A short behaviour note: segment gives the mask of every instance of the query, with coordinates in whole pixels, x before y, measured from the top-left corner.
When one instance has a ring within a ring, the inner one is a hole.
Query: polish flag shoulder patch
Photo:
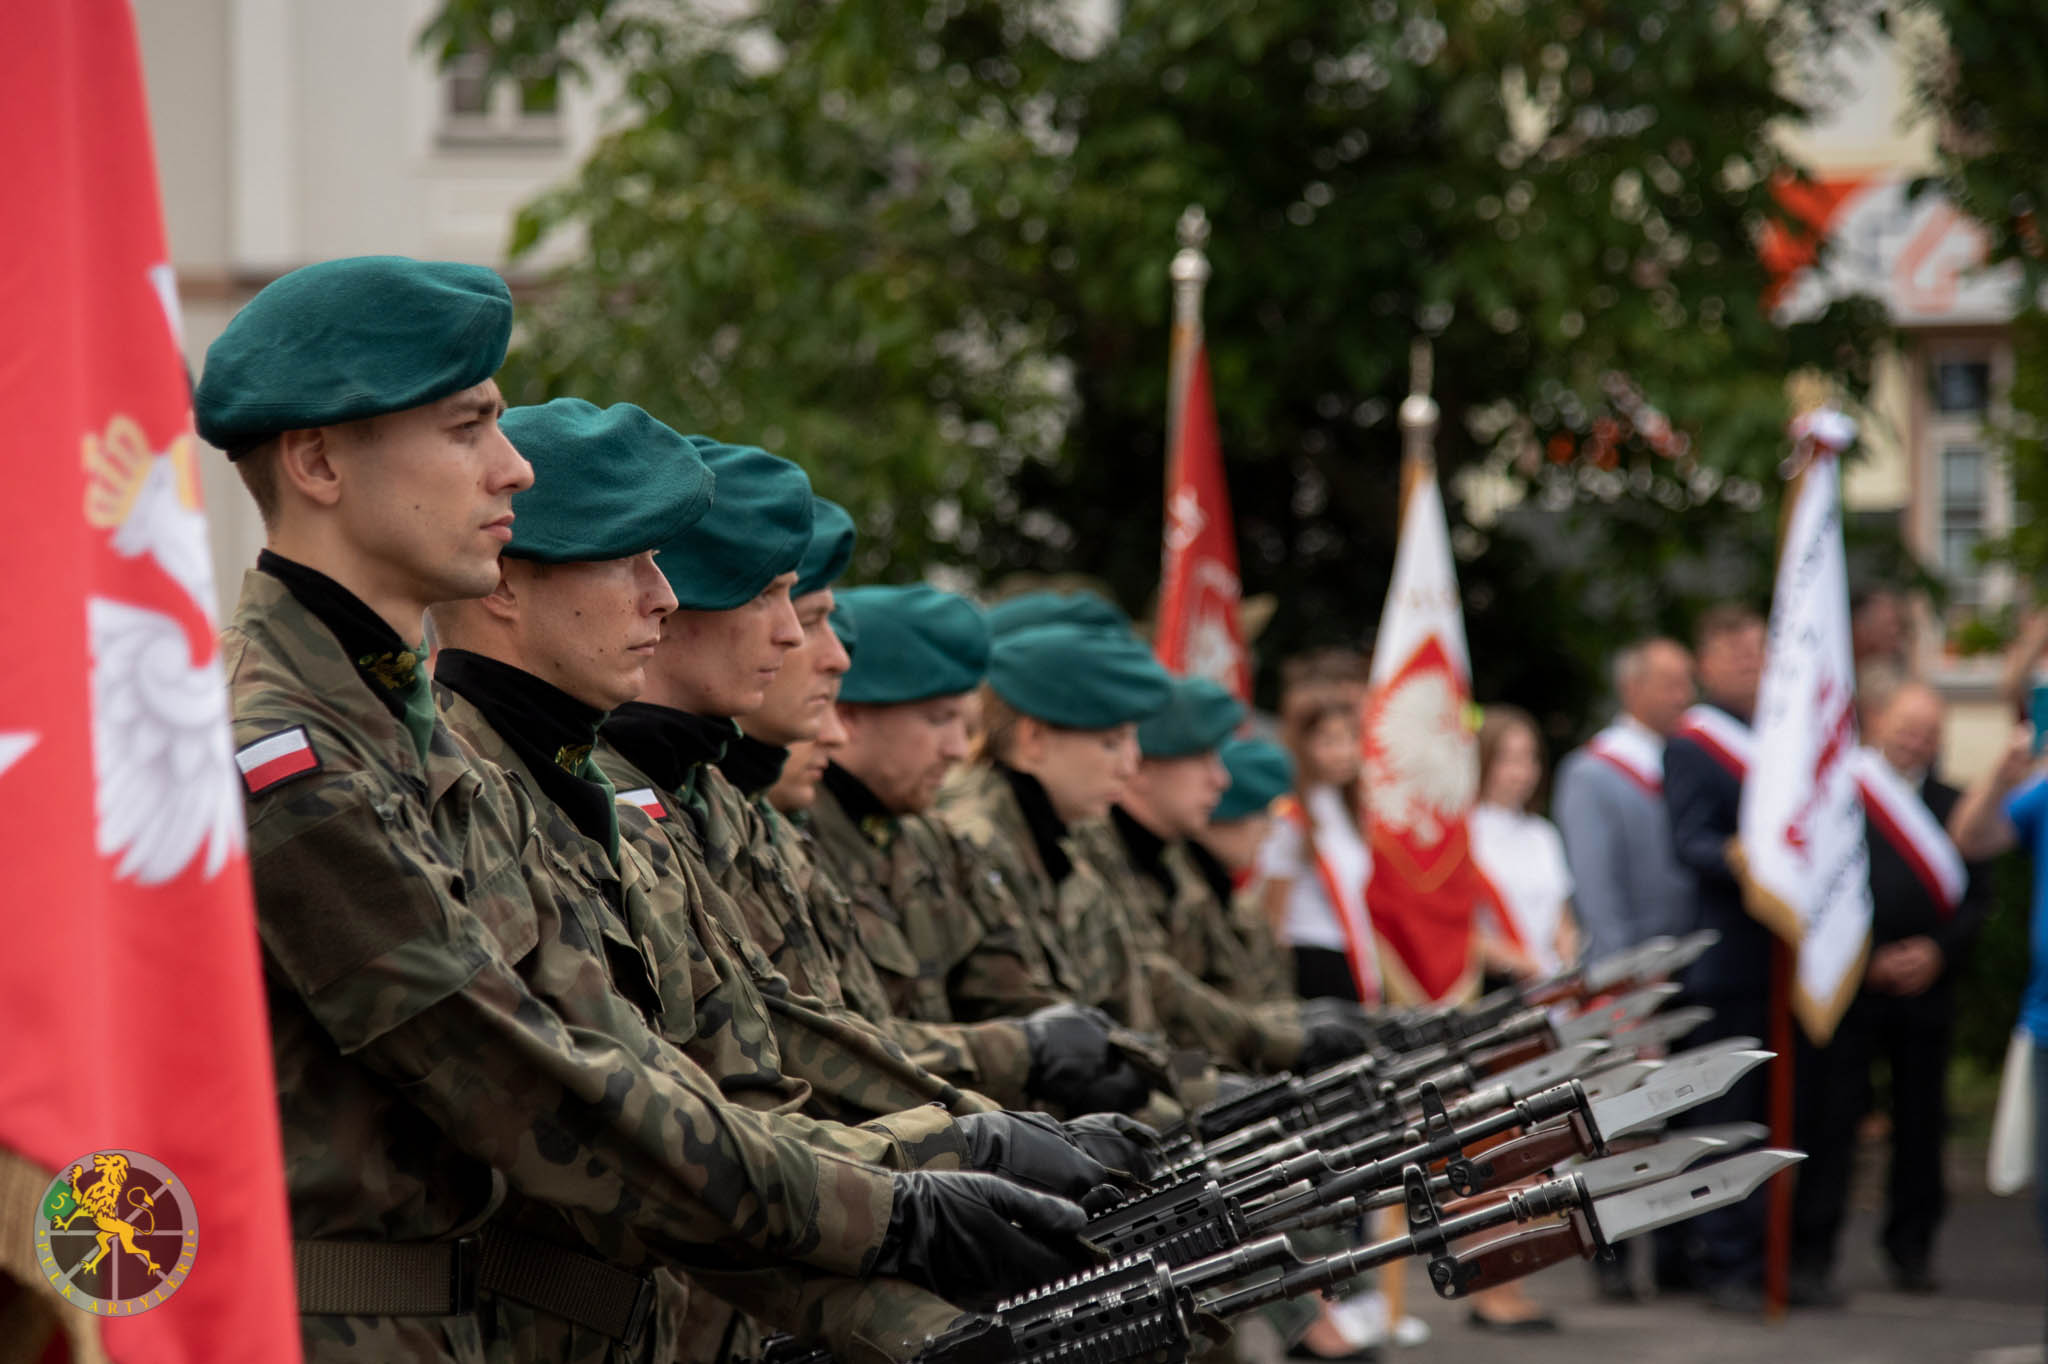
[[[320,771],[322,764],[303,726],[294,726],[266,736],[238,749],[235,756],[248,795],[252,797],[293,778]]]
[[[618,802],[629,804],[640,810],[651,819],[659,820],[665,817],[666,811],[656,792],[651,788],[644,787],[616,793]]]

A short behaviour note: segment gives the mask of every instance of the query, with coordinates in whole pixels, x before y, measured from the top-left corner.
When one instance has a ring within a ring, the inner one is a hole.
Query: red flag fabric
[[[1168,465],[1161,593],[1155,651],[1162,664],[1174,673],[1208,677],[1247,703],[1251,700],[1251,672],[1239,617],[1241,590],[1232,519],[1205,348],[1195,350],[1177,440]]]
[[[0,148],[12,209],[0,230],[0,397],[8,414],[8,533],[0,539],[0,600],[10,664],[0,671],[0,827],[6,830],[0,997],[0,1144],[9,1201],[22,1196],[24,1176],[79,1173],[32,1212],[38,1246],[0,1245],[0,1266],[19,1284],[55,1286],[45,1320],[92,1311],[108,1355],[123,1362],[296,1361],[299,1347],[273,1077],[225,689],[215,643],[215,600],[193,429],[132,15],[121,0],[16,6],[0,61]],[[94,1262],[95,1225],[107,1247]]]
[[[1478,789],[1477,746],[1467,718],[1470,707],[1469,665],[1444,507],[1432,469],[1410,470],[1392,579],[1375,647],[1370,692],[1362,732],[1373,866],[1365,895],[1375,931],[1384,947],[1379,958],[1389,997],[1401,1003],[1455,999],[1478,982],[1474,914],[1488,907],[1509,933],[1513,925],[1471,856],[1466,821]]]

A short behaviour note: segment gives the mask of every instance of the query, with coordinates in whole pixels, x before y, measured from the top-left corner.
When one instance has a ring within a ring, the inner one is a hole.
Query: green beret
[[[328,261],[293,270],[265,287],[239,311],[209,348],[195,399],[196,428],[204,439],[237,457],[281,432],[336,424],[419,407],[481,383],[497,372],[506,353],[514,316],[509,289],[493,270],[473,265],[372,256]]]
[[[841,505],[821,497],[814,497],[810,544],[796,570],[799,578],[792,590],[792,596],[802,596],[821,591],[829,587],[844,573],[850,562],[855,541],[855,525],[850,515]]]
[[[1270,741],[1232,739],[1222,745],[1219,755],[1230,777],[1230,785],[1210,816],[1211,822],[1221,823],[1243,818],[1262,812],[1276,799],[1291,790],[1294,779],[1294,760],[1285,748]]]
[[[1100,628],[1130,630],[1131,620],[1119,607],[1097,593],[1083,589],[1068,593],[1036,591],[1005,599],[986,608],[985,613],[992,637],[1039,625],[1062,623]]]
[[[840,605],[836,604],[828,619],[830,625],[850,659],[854,657],[859,636],[859,631],[850,614]]]
[[[1138,735],[1141,753],[1147,758],[1173,758],[1193,756],[1217,749],[1235,732],[1246,716],[1246,708],[1227,689],[1209,679],[1200,677],[1177,677],[1172,680],[1170,699],[1140,725]]]
[[[998,696],[1018,712],[1062,728],[1100,730],[1143,719],[1168,701],[1173,681],[1146,646],[1130,632],[1056,623],[1014,631],[996,638],[991,650],[988,682]]]
[[[859,649],[841,683],[840,701],[887,706],[962,693],[975,689],[985,674],[989,660],[989,637],[979,609],[964,597],[920,584],[907,586],[868,586],[848,589],[838,594],[835,624],[842,614],[858,634]]]
[[[754,599],[779,575],[798,571],[811,542],[814,499],[808,477],[798,465],[755,447],[728,445],[704,436],[690,437],[716,478],[716,490],[709,516],[660,543],[658,561],[678,599],[679,609],[702,611],[734,610]]]
[[[504,434],[534,468],[534,486],[514,495],[512,536],[504,555],[543,562],[597,562],[627,558],[655,548],[700,520],[712,504],[714,477],[685,438],[631,403],[601,409],[579,398],[559,398],[542,405],[510,408],[499,421]]]

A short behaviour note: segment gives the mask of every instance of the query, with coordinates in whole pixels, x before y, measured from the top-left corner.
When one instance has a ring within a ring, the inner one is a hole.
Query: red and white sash
[[[1961,855],[1939,821],[1918,794],[1873,748],[1860,748],[1853,759],[1866,814],[1870,822],[1915,873],[1944,917],[1954,914],[1966,889],[1968,874]]]
[[[1713,706],[1695,705],[1684,714],[1678,733],[1697,743],[1739,780],[1745,777],[1753,750],[1753,736],[1749,727],[1725,711]]]
[[[1586,747],[1589,754],[1613,767],[1653,799],[1661,799],[1663,779],[1663,743],[1641,726],[1617,722],[1596,734]]]
[[[1301,832],[1305,847],[1312,852],[1318,879],[1343,932],[1347,960],[1362,1003],[1375,1004],[1382,998],[1379,964],[1365,901],[1365,882],[1351,885],[1335,873],[1317,837],[1314,816],[1296,796],[1288,795],[1275,804],[1276,814],[1294,824]]]
[[[1945,916],[1953,914],[1967,885],[1967,872],[1960,854],[1933,813],[1876,750],[1864,746],[1853,755],[1858,788],[1870,823],[1906,862]],[[1751,730],[1719,708],[1697,705],[1687,712],[1679,732],[1696,742],[1740,780],[1746,776],[1753,747]]]

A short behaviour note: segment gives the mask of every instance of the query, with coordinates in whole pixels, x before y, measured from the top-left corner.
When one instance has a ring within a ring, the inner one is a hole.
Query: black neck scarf
[[[1235,888],[1230,872],[1212,852],[1197,839],[1190,839],[1185,843],[1191,862],[1208,883],[1219,902],[1226,906],[1230,905],[1235,895]]]
[[[1068,827],[1059,817],[1041,782],[1036,777],[998,763],[995,768],[1007,781],[1019,806],[1043,864],[1054,884],[1062,883],[1073,870],[1073,865],[1062,844]]]
[[[548,798],[554,801],[583,833],[604,847],[616,868],[619,856],[618,831],[614,789],[594,762],[592,751],[603,714],[532,674],[503,662],[461,649],[444,649],[438,657],[435,675],[447,687],[470,702],[528,766]]]
[[[695,768],[719,762],[739,734],[732,719],[708,717],[670,707],[633,701],[614,710],[603,722],[602,735],[630,762],[662,788],[681,795],[691,791]]]
[[[787,747],[770,744],[743,734],[736,735],[718,762],[719,769],[745,796],[754,797],[766,792],[781,776],[790,752]]]
[[[259,553],[256,568],[276,579],[333,634],[367,685],[406,730],[421,761],[425,759],[436,719],[431,687],[425,663],[426,644],[408,645],[389,624],[350,590],[323,573],[265,549]]]
[[[822,779],[827,789],[838,802],[849,820],[868,838],[879,845],[886,845],[889,833],[895,828],[895,817],[865,783],[834,761],[827,766]]]
[[[1170,902],[1176,893],[1177,885],[1172,871],[1165,863],[1166,842],[1119,805],[1112,808],[1111,815],[1112,821],[1134,865],[1142,872],[1161,886]]]

